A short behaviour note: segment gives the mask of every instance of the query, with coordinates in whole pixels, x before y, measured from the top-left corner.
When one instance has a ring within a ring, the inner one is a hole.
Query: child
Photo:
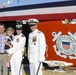
[[[5,45],[5,49],[7,53],[7,49],[14,47],[13,46],[13,41],[14,37],[13,32],[14,34],[14,29],[12,27],[8,27],[10,28],[7,28],[6,32]],[[8,59],[6,65],[8,68],[9,66],[9,62],[13,53],[9,55],[8,54]]]

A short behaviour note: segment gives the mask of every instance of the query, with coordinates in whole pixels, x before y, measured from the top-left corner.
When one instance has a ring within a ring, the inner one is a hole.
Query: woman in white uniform
[[[22,25],[16,25],[16,29],[17,35],[16,35],[14,40],[13,43],[13,47],[7,50],[8,53],[10,54],[14,53],[13,54],[10,61],[11,69],[12,75],[22,75],[21,63],[22,61],[22,52],[24,48],[26,42],[26,38],[22,33]]]

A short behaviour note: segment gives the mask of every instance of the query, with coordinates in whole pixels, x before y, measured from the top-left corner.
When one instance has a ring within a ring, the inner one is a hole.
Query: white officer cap
[[[28,21],[27,21],[30,26],[33,26],[38,24],[39,22],[40,21],[34,18],[30,18],[32,19],[28,19]]]
[[[23,25],[20,24],[16,25],[16,30],[22,30],[22,26]]]

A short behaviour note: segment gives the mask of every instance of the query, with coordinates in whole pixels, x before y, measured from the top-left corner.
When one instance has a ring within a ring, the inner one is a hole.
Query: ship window
[[[76,24],[76,19],[66,19],[62,20],[62,23],[65,24]]]

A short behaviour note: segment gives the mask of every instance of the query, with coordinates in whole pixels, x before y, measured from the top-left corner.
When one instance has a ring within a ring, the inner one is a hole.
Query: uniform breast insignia
[[[32,41],[34,44],[35,45],[36,45],[37,37],[35,35],[32,39]]]
[[[17,44],[19,42],[19,38],[17,38],[16,40]]]

